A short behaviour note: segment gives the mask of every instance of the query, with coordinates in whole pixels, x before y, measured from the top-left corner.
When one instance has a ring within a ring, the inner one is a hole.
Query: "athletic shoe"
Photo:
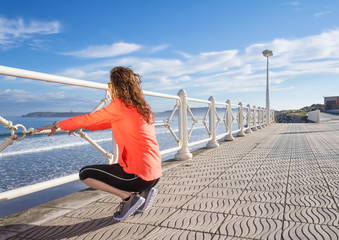
[[[151,207],[156,196],[158,192],[158,190],[154,188],[149,189],[141,193],[141,198],[142,196],[145,200],[145,203],[138,208],[137,211],[139,212],[143,212]]]
[[[121,202],[118,208],[119,210],[116,212],[115,212],[113,217],[114,219],[119,221],[123,220],[134,213],[145,201],[145,199],[138,194],[134,192],[126,202],[125,200]]]

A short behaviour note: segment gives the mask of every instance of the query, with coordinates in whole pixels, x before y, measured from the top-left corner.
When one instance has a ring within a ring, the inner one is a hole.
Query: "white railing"
[[[176,153],[174,158],[177,160],[187,160],[192,158],[192,154],[188,148],[207,142],[206,147],[211,148],[219,147],[218,140],[224,140],[229,141],[234,140],[234,136],[243,136],[257,130],[265,127],[274,122],[274,110],[270,111],[270,122],[266,124],[265,120],[266,110],[262,108],[250,107],[250,105],[243,107],[242,102],[237,105],[232,105],[230,100],[224,102],[216,102],[212,96],[207,100],[189,98],[184,90],[180,90],[177,95],[171,95],[147,91],[143,91],[144,95],[161,98],[172,99],[176,102],[170,115],[165,121],[155,123],[156,126],[163,126],[168,129],[177,143],[177,147],[163,150],[159,153],[163,156],[170,153]],[[106,84],[98,83],[48,74],[7,67],[0,65],[0,74],[10,76],[50,82],[104,90],[107,92],[108,88]],[[78,175],[74,174],[60,178],[0,193],[0,201],[7,200],[70,182],[78,180]],[[203,120],[198,121],[192,112],[189,103],[192,102],[203,104],[207,104],[208,108]],[[208,138],[193,142],[189,142],[191,135],[195,128],[196,124],[203,124],[209,136]],[[179,137],[176,135],[170,124],[175,114],[178,110]],[[3,125],[11,130],[11,135],[16,136],[15,132],[19,129],[3,118]],[[226,131],[222,134],[216,135],[218,126],[221,122],[224,123]],[[215,106],[222,106],[225,110],[224,115],[220,117]],[[188,115],[191,117],[193,122],[190,130],[188,132]],[[34,134],[34,130],[30,129],[27,132],[25,128],[25,136]],[[235,119],[237,121],[238,129],[233,129],[233,123]],[[117,159],[117,151],[113,151],[114,159]],[[117,149],[113,138],[113,150]],[[233,114],[233,109],[237,112],[236,117]],[[16,140],[20,140],[13,137],[11,141]],[[109,153],[105,152],[106,156]]]

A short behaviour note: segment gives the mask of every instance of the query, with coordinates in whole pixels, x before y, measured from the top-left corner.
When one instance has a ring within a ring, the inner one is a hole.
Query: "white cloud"
[[[0,92],[0,109],[2,109],[1,113],[5,116],[9,114],[9,115],[14,113],[19,115],[26,114],[29,112],[44,111],[69,111],[70,108],[76,111],[92,111],[91,107],[95,107],[100,100],[96,99],[95,100],[86,98],[83,94],[78,94],[74,93],[74,89],[70,92],[63,91],[59,91],[54,88],[49,92],[39,93],[32,91],[17,89],[7,89]]]
[[[330,14],[333,12],[329,11],[320,11],[322,12],[318,12],[313,15],[316,17],[322,17],[324,15]]]
[[[1,92],[0,93],[0,99],[4,99],[6,101],[0,101],[4,103],[6,102],[6,104],[17,103],[27,102],[36,101],[39,99],[39,95],[33,94],[30,93],[24,90],[13,89],[7,89]]]
[[[292,1],[290,2],[285,2],[281,4],[284,5],[296,6],[300,5],[300,2],[298,1]]]
[[[285,6],[283,5],[289,6],[296,7],[300,5],[300,2],[298,1],[291,1],[289,2],[282,2],[281,5],[282,5]]]
[[[121,55],[125,55],[139,50],[141,49],[141,45],[131,43],[127,43],[121,42],[120,43],[116,43],[109,45],[90,46],[84,49],[78,51],[68,52],[61,53],[61,54],[79,57],[88,58],[104,58],[117,56]]]
[[[86,76],[86,74],[83,70],[79,69],[75,69],[71,68],[73,69],[68,69],[61,74],[63,76],[68,76],[66,77],[81,79]]]
[[[170,45],[168,44],[163,44],[158,46],[152,47],[149,51],[149,53],[155,53],[166,49],[170,47]]]
[[[1,79],[5,80],[12,81],[17,79],[17,77],[2,75],[1,76],[0,75]]]
[[[23,41],[36,37],[38,35],[44,35],[55,34],[59,33],[61,28],[61,24],[57,21],[51,21],[47,22],[41,21],[26,21],[20,17],[13,19],[9,19],[0,16],[0,47],[5,50],[8,49],[19,46]],[[36,47],[37,43],[41,43],[41,40],[34,39],[33,43]]]
[[[96,80],[102,82],[107,81],[109,70],[115,66],[131,66],[134,70],[143,76],[143,86],[145,90],[156,91],[163,91],[171,89],[177,89],[202,88],[207,92],[229,92],[258,91],[264,89],[266,82],[266,59],[262,54],[263,49],[272,49],[274,54],[270,59],[270,79],[272,88],[282,91],[294,87],[286,85],[288,79],[305,77],[313,75],[338,74],[339,70],[339,29],[321,33],[316,35],[295,39],[275,39],[270,42],[262,43],[256,43],[249,46],[243,51],[234,49],[221,51],[206,52],[194,55],[181,52],[177,52],[177,57],[170,58],[142,57],[133,56],[116,58],[94,63],[78,68],[66,71],[66,75],[73,71],[73,74],[78,72],[83,79]]]

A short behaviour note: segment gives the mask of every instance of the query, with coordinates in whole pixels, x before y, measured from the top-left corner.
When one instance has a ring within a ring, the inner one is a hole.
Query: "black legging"
[[[146,181],[135,175],[126,173],[123,169],[119,164],[108,165],[107,163],[102,165],[92,165],[84,167],[79,171],[80,180],[84,180],[87,178],[93,178],[100,181],[105,183],[115,188],[126,191],[131,192],[141,192],[151,188],[155,186],[159,180],[159,179],[154,180],[150,181]]]

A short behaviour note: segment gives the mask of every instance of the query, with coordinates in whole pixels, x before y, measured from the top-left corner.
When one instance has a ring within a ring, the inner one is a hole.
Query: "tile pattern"
[[[219,148],[206,151],[190,160],[167,170],[157,185],[159,193],[152,208],[144,213],[138,213],[121,222],[115,221],[112,216],[119,202],[118,198],[108,195],[83,207],[69,212],[52,220],[31,226],[28,230],[9,235],[8,239],[207,239],[339,239],[339,136],[337,131],[327,124],[275,124],[231,142],[223,142]]]

